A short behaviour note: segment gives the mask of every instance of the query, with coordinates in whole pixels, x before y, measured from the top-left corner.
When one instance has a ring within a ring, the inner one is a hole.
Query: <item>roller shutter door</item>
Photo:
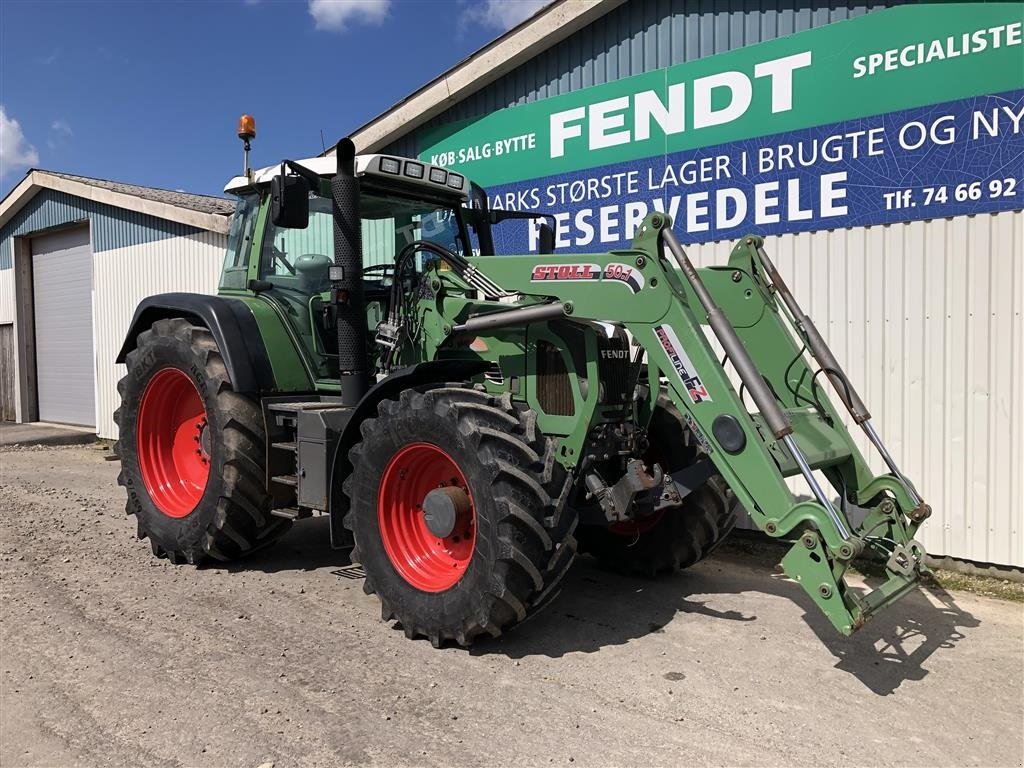
[[[38,403],[40,420],[95,427],[95,371],[92,322],[92,259],[88,226],[32,238],[32,254]]]

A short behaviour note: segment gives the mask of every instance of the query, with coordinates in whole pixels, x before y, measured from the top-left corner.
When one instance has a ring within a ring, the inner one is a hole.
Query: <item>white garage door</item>
[[[38,403],[40,420],[95,427],[95,370],[92,325],[92,260],[88,226],[32,238],[32,251]]]

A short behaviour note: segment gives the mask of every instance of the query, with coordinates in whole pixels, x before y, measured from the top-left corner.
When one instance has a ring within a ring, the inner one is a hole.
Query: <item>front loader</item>
[[[497,636],[551,601],[579,548],[610,568],[651,576],[688,567],[707,556],[731,531],[739,505],[766,534],[795,541],[781,563],[841,632],[848,635],[925,576],[924,551],[913,536],[931,511],[884,447],[853,384],[780,276],[757,235],[739,240],[724,266],[694,269],[662,212],[647,216],[628,250],[571,256],[554,254],[551,228],[540,223],[540,255],[494,255],[492,227],[540,214],[490,210],[483,190],[448,169],[390,155],[355,155],[351,141],[341,141],[334,157],[284,163],[235,178],[226,189],[239,197],[218,297],[165,293],[140,304],[118,360],[128,365],[116,416],[127,506],[156,555],[180,562],[233,559],[274,542],[298,518],[327,513],[334,547],[349,547],[366,574],[365,589],[380,596],[383,618],[397,620],[408,636],[467,645],[481,635]],[[884,562],[885,581],[865,595],[847,586],[844,573],[859,556]],[[890,471],[875,476],[856,447],[826,389],[832,389],[853,424],[864,431]],[[804,479],[810,497],[794,496],[786,478]]]

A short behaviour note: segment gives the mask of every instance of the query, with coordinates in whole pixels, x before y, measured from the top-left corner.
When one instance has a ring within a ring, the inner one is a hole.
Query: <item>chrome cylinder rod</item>
[[[843,540],[847,540],[850,535],[841,515],[833,506],[817,480],[792,435],[793,428],[787,414],[780,406],[722,310],[718,307],[672,231],[666,227],[661,234],[677,266],[685,275],[707,315],[709,324],[750,393],[770,430],[775,438],[782,441],[793,456],[819,504],[825,509]]]
[[[915,504],[921,504],[922,500],[908,480],[901,472],[871,424],[871,415],[829,347],[810,318],[802,310],[763,247],[757,247],[757,253],[769,279],[780,295],[794,321],[803,335],[811,354],[825,372],[833,387],[855,422],[859,424],[886,464],[892,474],[903,486]]]
[[[789,311],[800,332],[802,332],[808,348],[831,382],[837,393],[856,423],[860,424],[869,419],[870,414],[832,352],[812,321],[800,308],[788,286],[762,247],[757,247],[757,253],[764,269]]]
[[[800,470],[817,501],[826,511],[833,522],[842,540],[848,540],[850,536],[842,517],[834,507],[817,480],[802,453],[797,446],[792,434],[782,437],[784,443],[797,463]]]
[[[780,406],[724,313],[717,305],[671,229],[665,228],[662,232],[663,240],[677,266],[687,279],[705,311],[709,325],[728,356],[737,373],[749,392],[770,431],[776,440],[792,432],[792,427],[788,416]]]
[[[914,504],[920,505],[923,501],[912,485],[901,472],[892,457],[887,450],[880,437],[875,430],[869,419],[861,425],[864,431],[881,456],[893,475],[897,478],[904,487]]]

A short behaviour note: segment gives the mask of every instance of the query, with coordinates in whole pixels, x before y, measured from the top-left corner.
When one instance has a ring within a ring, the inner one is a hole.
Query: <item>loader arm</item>
[[[760,237],[745,237],[734,249],[728,267],[694,270],[672,233],[670,217],[653,213],[641,224],[630,250],[572,256],[519,256],[472,258],[473,266],[503,290],[555,300],[569,318],[610,322],[625,327],[646,352],[648,382],[655,393],[666,380],[669,396],[757,526],[770,536],[798,538],[781,563],[787,575],[799,582],[839,631],[849,635],[872,615],[913,588],[926,572],[923,548],[912,537],[930,511],[879,441],[875,442],[892,471],[879,477],[872,473],[823,388],[829,380],[857,423],[877,438],[856,392],[767,259]],[[852,560],[864,552],[885,560],[886,581],[866,596],[849,589],[844,576]],[[813,494],[809,501],[796,498],[785,478],[802,474]],[[866,518],[856,526],[846,516],[847,501],[866,510]],[[816,470],[827,479],[840,498],[837,506],[825,492]],[[572,464],[572,440],[562,444],[563,460]],[[739,392],[730,381],[727,363],[743,383]],[[709,337],[725,352],[715,352]],[[744,389],[754,408],[745,405]]]

